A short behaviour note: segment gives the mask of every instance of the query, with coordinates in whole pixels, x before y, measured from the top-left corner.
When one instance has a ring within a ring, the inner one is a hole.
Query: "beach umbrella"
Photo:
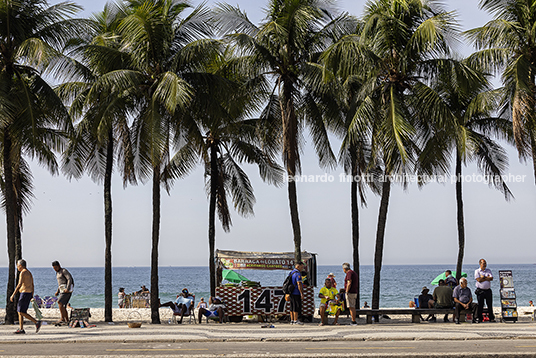
[[[445,272],[444,272],[440,274],[430,283],[433,285],[438,285],[439,281],[439,280],[443,279],[444,281],[446,278]],[[461,277],[467,277],[467,274],[464,272],[462,272]],[[452,271],[452,276],[455,277],[456,277],[456,271]]]
[[[235,283],[239,283],[242,281],[250,281],[249,279],[230,269],[226,269],[222,270],[222,278],[227,281]]]

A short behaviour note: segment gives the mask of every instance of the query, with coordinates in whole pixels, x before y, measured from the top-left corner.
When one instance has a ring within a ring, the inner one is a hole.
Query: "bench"
[[[366,315],[366,323],[371,325],[372,321],[372,317],[386,314],[399,315],[412,315],[412,323],[420,323],[421,315],[438,314],[436,315],[454,314],[455,310],[454,309],[444,308],[439,309],[435,308],[428,309],[406,308],[393,308],[389,309],[356,309],[356,315]]]

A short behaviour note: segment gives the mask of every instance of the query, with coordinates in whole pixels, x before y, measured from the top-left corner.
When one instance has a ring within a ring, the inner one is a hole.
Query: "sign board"
[[[499,270],[500,287],[501,309],[501,317],[502,321],[511,321],[516,322],[518,318],[517,306],[513,280],[513,275],[511,270]]]
[[[290,303],[285,301],[282,287],[246,287],[220,286],[216,288],[216,296],[220,297],[226,304],[229,316],[258,315],[268,315],[289,314]],[[304,287],[304,298],[302,304],[302,313],[305,315],[313,315],[315,307],[314,298],[314,287]]]
[[[220,258],[220,261],[225,269],[251,269],[274,270],[292,270],[294,267],[294,259],[282,259],[260,258],[251,259],[241,258],[234,258],[228,259],[224,258]]]

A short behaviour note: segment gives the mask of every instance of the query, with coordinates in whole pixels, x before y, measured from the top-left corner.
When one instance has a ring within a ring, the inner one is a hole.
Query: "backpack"
[[[293,293],[295,287],[294,286],[292,279],[292,271],[287,277],[284,282],[283,285],[283,292],[286,294],[292,294],[292,291]]]

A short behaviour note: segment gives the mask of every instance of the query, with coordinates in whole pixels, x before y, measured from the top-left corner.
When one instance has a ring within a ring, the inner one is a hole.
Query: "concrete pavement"
[[[141,328],[129,328],[125,322],[117,322],[110,324],[103,322],[92,322],[98,326],[91,328],[82,328],[56,327],[51,324],[43,325],[40,332],[36,335],[34,324],[25,324],[26,335],[12,334],[19,326],[7,325],[0,325],[0,344],[35,343],[140,343],[159,342],[166,343],[189,342],[256,342],[279,341],[283,342],[324,341],[382,341],[459,340],[536,339],[536,323],[527,317],[521,317],[517,323],[487,323],[475,324],[467,323],[457,324],[440,322],[434,323],[423,322],[419,324],[410,324],[410,317],[403,318],[383,319],[378,323],[366,325],[361,317],[358,326],[349,326],[346,317],[340,320],[343,325],[337,326],[318,326],[318,323],[308,323],[302,326],[291,325],[287,323],[274,323],[275,328],[262,328],[262,323],[248,322],[219,324],[211,322],[207,324],[203,318],[203,324],[167,324],[153,325],[144,321]]]

